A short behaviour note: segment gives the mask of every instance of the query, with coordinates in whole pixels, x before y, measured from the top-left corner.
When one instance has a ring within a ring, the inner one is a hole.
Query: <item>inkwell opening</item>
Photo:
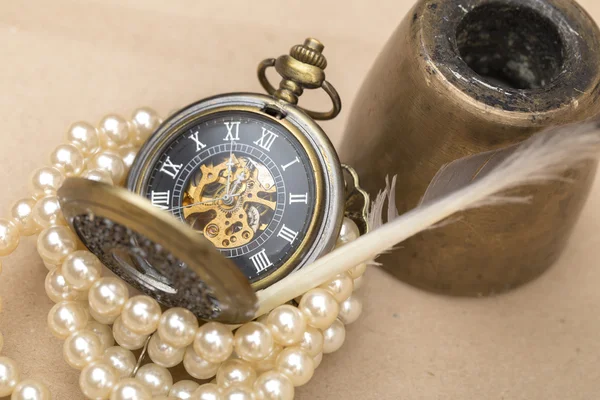
[[[458,26],[456,33],[456,42],[459,53],[464,62],[487,83],[504,88],[528,90],[544,88],[560,75],[566,55],[559,31],[555,25],[547,18],[531,8],[514,4],[490,3],[475,8],[466,14]]]

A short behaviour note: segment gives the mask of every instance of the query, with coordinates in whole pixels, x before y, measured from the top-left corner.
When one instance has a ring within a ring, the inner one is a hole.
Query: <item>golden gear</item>
[[[228,159],[217,165],[204,165],[200,167],[201,176],[197,183],[192,182],[185,193],[183,202],[185,219],[192,227],[203,232],[205,237],[211,241],[218,248],[232,248],[242,246],[250,242],[257,232],[249,225],[250,216],[257,206],[263,206],[262,216],[269,210],[275,210],[276,202],[269,200],[271,194],[276,192],[276,187],[267,168],[245,157],[239,159],[232,154],[230,166]],[[258,230],[265,229],[268,223],[258,224]],[[229,194],[227,191],[229,185]]]

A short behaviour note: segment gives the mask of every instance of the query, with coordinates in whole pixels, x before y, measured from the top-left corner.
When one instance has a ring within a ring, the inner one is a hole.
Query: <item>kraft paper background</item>
[[[62,142],[66,128],[76,120],[98,121],[104,113],[117,112],[128,116],[135,107],[149,104],[162,114],[206,96],[231,91],[261,91],[254,74],[258,61],[279,55],[311,35],[325,42],[328,61],[327,76],[340,92],[346,108],[337,120],[322,124],[337,145],[342,139],[343,127],[358,87],[384,42],[413,3],[409,0],[282,1],[130,0],[4,0],[0,2],[0,209],[5,216],[11,202],[27,195],[27,182],[33,169],[45,165],[54,146]],[[348,329],[346,345],[337,353],[326,357],[311,383],[297,390],[298,400],[341,399],[498,399],[542,400],[598,399],[600,391],[600,185],[598,181],[570,244],[559,263],[532,284],[506,295],[484,299],[460,299],[435,296],[406,286],[376,269],[368,270],[364,289],[365,308],[363,317]],[[39,378],[48,384],[57,400],[82,399],[77,383],[78,373],[62,361],[62,342],[52,337],[46,327],[46,315],[52,304],[43,291],[46,270],[35,251],[35,241],[27,238],[13,256],[3,261],[0,291],[4,304],[0,327],[5,336],[5,354],[20,362],[24,376]],[[329,107],[322,93],[308,94],[303,102],[314,108]],[[595,0],[580,2],[595,18],[600,19],[600,4]]]

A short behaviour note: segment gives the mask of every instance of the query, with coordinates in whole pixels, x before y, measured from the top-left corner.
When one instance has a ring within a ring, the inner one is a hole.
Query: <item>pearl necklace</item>
[[[308,383],[324,355],[337,351],[345,340],[345,325],[357,320],[362,310],[362,303],[354,291],[360,286],[367,265],[361,264],[296,299],[298,306],[285,304],[260,317],[237,328],[214,322],[200,324],[191,312],[182,308],[163,310],[153,298],[143,295],[130,296],[128,286],[119,277],[102,277],[103,267],[95,255],[81,248],[81,244],[66,224],[55,194],[66,177],[78,176],[121,186],[139,148],[162,121],[151,108],[139,108],[129,121],[117,115],[103,117],[97,128],[85,122],[76,122],[67,131],[67,143],[58,146],[50,156],[51,166],[36,170],[31,183],[32,197],[17,201],[11,209],[9,219],[0,219],[0,257],[7,256],[17,248],[21,237],[38,234],[37,249],[49,271],[45,283],[46,293],[55,304],[48,314],[48,326],[53,335],[64,340],[63,353],[67,364],[81,371],[79,382],[82,393],[89,399],[134,400],[164,400],[179,399],[202,400],[290,400],[294,398],[294,388]],[[21,378],[17,364],[11,358],[0,356],[0,397],[11,396],[11,400],[49,400],[51,396],[47,386],[40,381]],[[346,217],[338,241],[338,247],[359,237],[357,226]],[[191,379],[174,383],[169,369],[181,363],[190,376],[198,380],[214,380],[200,385]],[[131,351],[143,349],[138,360]],[[140,367],[146,355],[153,361]],[[4,341],[0,331],[0,355]]]

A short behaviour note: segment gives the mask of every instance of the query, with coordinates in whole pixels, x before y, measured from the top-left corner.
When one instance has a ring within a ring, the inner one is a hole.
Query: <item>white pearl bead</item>
[[[80,175],[83,172],[85,159],[82,152],[75,146],[71,144],[63,144],[58,146],[50,156],[50,161],[53,166],[64,172],[67,177],[76,176]]]
[[[153,397],[152,400],[177,400],[176,398],[169,396],[159,396],[157,397]]]
[[[113,333],[115,341],[121,346],[129,350],[136,350],[141,348],[145,345],[148,335],[141,335],[131,331],[123,323],[120,315],[114,322],[113,327]]]
[[[282,305],[271,311],[267,319],[267,324],[276,342],[285,346],[290,346],[299,342],[302,340],[303,334],[307,327],[306,319],[303,313],[296,307],[289,305]]]
[[[98,169],[92,169],[86,171],[82,174],[82,178],[111,185],[115,185],[112,178],[112,175],[108,172],[104,170]]]
[[[350,218],[344,217],[343,222],[340,233],[338,237],[337,247],[355,240],[360,236],[360,232],[356,224]]]
[[[45,289],[46,293],[51,300],[56,303],[63,301],[70,301],[81,300],[85,297],[83,293],[72,288],[66,281],[60,268],[53,269],[47,274],[45,282]]]
[[[37,242],[37,246],[38,252],[45,261],[54,264],[61,264],[68,255],[77,249],[77,240],[75,236],[67,226],[52,226],[42,231],[39,236]]]
[[[339,304],[329,292],[323,289],[313,289],[306,293],[302,298],[298,307],[306,316],[309,325],[319,329],[325,329],[331,325],[339,313]]]
[[[145,387],[139,380],[132,378],[128,378],[120,381],[113,387],[111,395],[109,400],[152,400],[152,396],[148,388]]]
[[[258,400],[293,400],[295,391],[294,386],[290,379],[283,374],[277,371],[268,371],[259,376],[254,384],[254,390]]]
[[[126,168],[128,170],[130,169],[134,162],[138,152],[138,148],[133,146],[125,146],[118,149],[118,152],[123,161]]]
[[[280,344],[275,344],[270,354],[264,359],[257,362],[253,363],[253,366],[259,374],[275,368],[277,358],[280,353],[283,349],[283,346],[279,345]]]
[[[32,379],[28,379],[20,382],[15,388],[10,399],[12,400],[51,400],[51,395],[49,390],[46,385],[41,382]]]
[[[102,144],[107,147],[114,148],[128,144],[130,140],[130,131],[128,123],[124,118],[118,115],[111,114],[104,117],[99,123],[98,130]]]
[[[106,150],[99,152],[93,156],[89,163],[89,169],[98,169],[109,173],[115,185],[120,185],[124,181],[126,173],[126,168],[124,163],[120,156],[115,152]]]
[[[0,257],[9,255],[17,248],[20,241],[20,235],[19,230],[16,224],[9,220],[4,219],[0,219]]]
[[[340,320],[336,320],[330,327],[323,332],[324,339],[323,350],[323,354],[329,354],[339,350],[342,346],[345,340],[346,333],[344,324]]]
[[[32,193],[35,198],[39,198],[48,195],[54,195],[64,181],[64,175],[62,171],[54,167],[44,167],[37,170],[33,175],[31,179],[31,187]]]
[[[89,308],[89,312],[92,319],[102,324],[107,325],[113,325],[115,321],[118,317],[120,315],[103,315],[98,313],[98,312],[91,308]]]
[[[98,150],[100,145],[99,138],[96,129],[91,125],[86,122],[80,121],[71,125],[67,132],[66,137],[67,141],[77,147],[83,154],[88,155],[92,154]]]
[[[359,290],[363,285],[365,280],[364,275],[362,275],[357,278],[354,279],[354,290],[355,292]]]
[[[105,277],[99,279],[90,287],[88,297],[89,305],[93,315],[108,317],[115,317],[119,315],[129,297],[127,285],[122,280],[112,277]]]
[[[93,361],[101,357],[103,350],[102,345],[98,337],[91,331],[83,329],[73,333],[65,340],[63,348],[63,355],[65,360],[72,368],[81,369]]]
[[[173,385],[168,395],[177,399],[187,400],[191,398],[193,392],[199,388],[199,384],[193,381],[189,380],[181,380]]]
[[[185,351],[185,348],[174,347],[164,342],[157,333],[154,333],[151,338],[148,347],[148,354],[153,362],[158,365],[168,368],[174,367],[182,362]]]
[[[264,359],[271,353],[274,343],[273,337],[270,330],[266,325],[256,322],[248,322],[236,330],[234,337],[234,347],[237,354],[243,359],[247,361],[254,362]]]
[[[23,236],[30,236],[40,231],[42,229],[35,222],[32,216],[33,209],[36,203],[36,201],[32,198],[26,198],[18,201],[13,205],[10,212],[12,220],[19,230],[19,233]]]
[[[340,303],[346,300],[352,294],[354,287],[353,279],[349,275],[349,274],[345,272],[337,275],[336,277],[320,286],[319,287],[326,290],[333,295],[337,302]]]
[[[162,122],[156,111],[148,107],[144,107],[134,111],[131,119],[134,126],[134,142],[137,146],[143,144],[158,127]]]
[[[62,265],[62,272],[69,285],[77,290],[86,291],[101,277],[102,271],[102,264],[96,256],[90,252],[85,250],[72,252],[65,260]]]
[[[355,294],[340,304],[340,311],[339,318],[345,325],[351,324],[357,320],[360,316],[362,312],[362,303],[359,297]]]
[[[198,321],[194,314],[188,310],[183,308],[171,308],[161,315],[158,327],[158,333],[163,341],[173,346],[180,347],[186,347],[192,343],[193,343],[198,327]]]
[[[226,326],[220,323],[214,322],[210,322],[199,327],[193,345],[194,349],[198,355],[210,362],[215,363],[219,363],[223,362],[229,358],[233,351],[233,335],[230,329]]]
[[[234,386],[236,387],[230,387],[223,390],[221,398],[224,400],[256,400],[254,395],[253,390],[248,387],[240,387]]]
[[[207,383],[202,385],[194,392],[190,398],[190,400],[221,400],[221,394],[219,389],[217,385],[212,383]]]
[[[34,207],[32,217],[36,224],[43,228],[47,228],[51,226],[60,225],[65,225],[66,222],[63,216],[59,202],[56,196],[52,195],[40,199]]]
[[[99,361],[95,361],[86,366],[81,372],[79,380],[79,384],[83,394],[91,399],[102,400],[108,400],[112,389],[118,380],[118,376],[115,370],[105,363]]]
[[[137,363],[137,360],[135,356],[131,351],[118,346],[114,346],[106,349],[103,354],[102,359],[103,362],[111,366],[116,372],[120,379],[131,376]]]
[[[157,301],[150,297],[145,295],[139,295],[131,298],[126,302],[121,314],[123,324],[130,330],[141,335],[148,335],[154,332],[158,327],[161,315],[161,308]]]
[[[103,351],[115,345],[115,343],[113,335],[112,330],[109,326],[93,320],[89,320],[85,328],[87,330],[91,331],[97,336],[100,341],[102,350]]]
[[[220,388],[226,388],[232,386],[244,386],[251,387],[255,380],[256,380],[257,374],[255,370],[251,365],[251,364],[245,361],[237,359],[230,359],[223,363],[219,368],[217,372],[216,379],[217,383]]]
[[[323,348],[324,339],[323,334],[320,330],[312,327],[308,327],[304,333],[303,338],[299,345],[309,356],[314,357],[318,354],[322,352]]]
[[[366,263],[362,263],[355,267],[351,268],[348,272],[351,278],[355,279],[359,278],[364,275],[365,272],[367,268],[367,264]]]
[[[173,379],[171,373],[165,368],[152,363],[142,366],[137,372],[135,378],[141,381],[151,392],[152,396],[167,396],[173,384]]]
[[[312,358],[304,351],[299,347],[290,347],[283,350],[278,357],[276,362],[277,370],[288,377],[296,387],[306,384],[312,377],[314,373],[314,366]]]
[[[56,337],[63,340],[73,333],[86,327],[89,317],[89,315],[86,309],[82,303],[69,301],[64,301],[56,304],[52,307],[48,315],[47,322],[51,333]]]
[[[17,365],[13,360],[6,357],[0,357],[0,397],[8,396],[12,393],[14,389],[17,385],[20,379],[20,371]]]
[[[323,359],[323,353],[320,353],[314,357],[313,358],[314,368],[317,369],[320,365]]]
[[[218,369],[220,365],[219,363],[212,363],[207,361],[195,352],[192,346],[186,348],[183,360],[183,363],[186,370],[193,378],[204,380],[209,379],[215,376]]]

